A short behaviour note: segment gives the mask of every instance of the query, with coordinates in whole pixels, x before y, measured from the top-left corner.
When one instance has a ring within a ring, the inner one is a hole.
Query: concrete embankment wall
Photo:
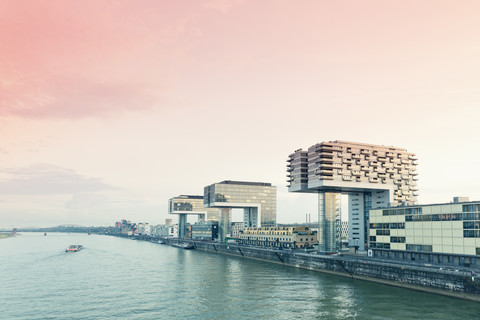
[[[246,258],[267,261],[294,267],[338,275],[363,280],[370,281],[427,292],[456,297],[480,302],[480,278],[473,280],[469,274],[462,272],[439,270],[417,266],[412,266],[372,261],[367,258],[353,259],[351,257],[333,256],[273,250],[251,247],[213,243],[189,241],[197,249],[224,254],[233,255]]]

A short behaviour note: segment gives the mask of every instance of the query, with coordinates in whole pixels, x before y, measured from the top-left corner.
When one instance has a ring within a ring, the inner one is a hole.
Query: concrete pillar
[[[319,247],[319,251],[330,253],[339,251],[341,246],[341,193],[331,192],[319,192],[318,197],[318,213],[319,229],[318,233]]]
[[[205,222],[205,214],[198,214],[198,222],[201,223]]]
[[[219,222],[218,224],[219,228],[218,232],[219,236],[219,242],[225,242],[225,237],[230,234],[231,234],[230,225],[232,209],[230,208],[220,208],[219,211]]]
[[[258,208],[256,207],[251,207],[249,208],[244,208],[244,228],[249,227],[255,227],[259,226],[258,221]]]
[[[186,229],[187,219],[187,215],[185,214],[179,214],[179,238],[184,239],[186,235]]]

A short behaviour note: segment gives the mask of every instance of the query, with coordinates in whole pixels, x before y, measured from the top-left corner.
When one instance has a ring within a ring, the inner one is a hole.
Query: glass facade
[[[372,209],[370,213],[369,234],[369,247],[385,249],[452,254],[476,255],[480,246],[480,203],[476,202],[468,203],[453,203],[417,206],[377,209]]]
[[[337,252],[341,247],[341,193],[323,192],[319,192],[319,230],[318,235],[319,247],[319,251],[328,252]]]
[[[218,222],[210,221],[209,222],[201,223],[195,223],[192,227],[192,239],[205,240],[214,240],[218,238]]]
[[[196,214],[206,216],[207,221],[218,221],[218,210],[210,208],[205,208],[203,202],[203,196],[189,195],[182,195],[169,199],[169,207],[168,214],[188,214],[192,215]]]
[[[227,208],[243,208],[258,207],[258,211],[260,222],[262,227],[272,227],[276,225],[276,207],[277,203],[276,194],[276,187],[272,186],[268,183],[243,182],[231,181],[226,181],[214,184],[205,187],[204,192],[204,206],[208,207]]]

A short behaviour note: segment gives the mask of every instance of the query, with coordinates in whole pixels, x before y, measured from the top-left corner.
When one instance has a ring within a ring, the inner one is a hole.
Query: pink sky
[[[286,193],[285,160],[293,150],[323,141],[339,139],[402,147],[419,155],[420,203],[449,202],[452,196],[461,195],[480,201],[478,161],[480,155],[477,129],[480,112],[480,29],[478,1],[188,1],[26,1],[3,0],[0,8],[0,228],[25,225],[46,226],[62,223],[109,224],[121,218],[161,224],[167,216],[167,199],[178,194],[202,194],[205,185],[227,179],[271,182],[278,187],[278,222],[304,221],[305,213],[316,213],[315,196]]]

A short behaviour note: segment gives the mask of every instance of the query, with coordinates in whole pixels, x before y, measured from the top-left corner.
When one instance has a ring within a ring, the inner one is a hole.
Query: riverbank
[[[364,256],[334,255],[328,255],[295,251],[276,250],[272,249],[201,241],[181,240],[200,250],[221,254],[231,255],[243,258],[265,261],[292,267],[299,268],[373,282],[420,291],[480,302],[480,278],[471,277],[471,273],[460,270],[445,270],[439,266],[428,266],[400,263],[395,261],[381,260]],[[168,245],[178,244],[179,239],[162,239]],[[142,236],[135,239],[149,241],[155,240],[147,236]]]
[[[12,237],[12,235],[4,234],[0,234],[0,239],[8,238]]]

